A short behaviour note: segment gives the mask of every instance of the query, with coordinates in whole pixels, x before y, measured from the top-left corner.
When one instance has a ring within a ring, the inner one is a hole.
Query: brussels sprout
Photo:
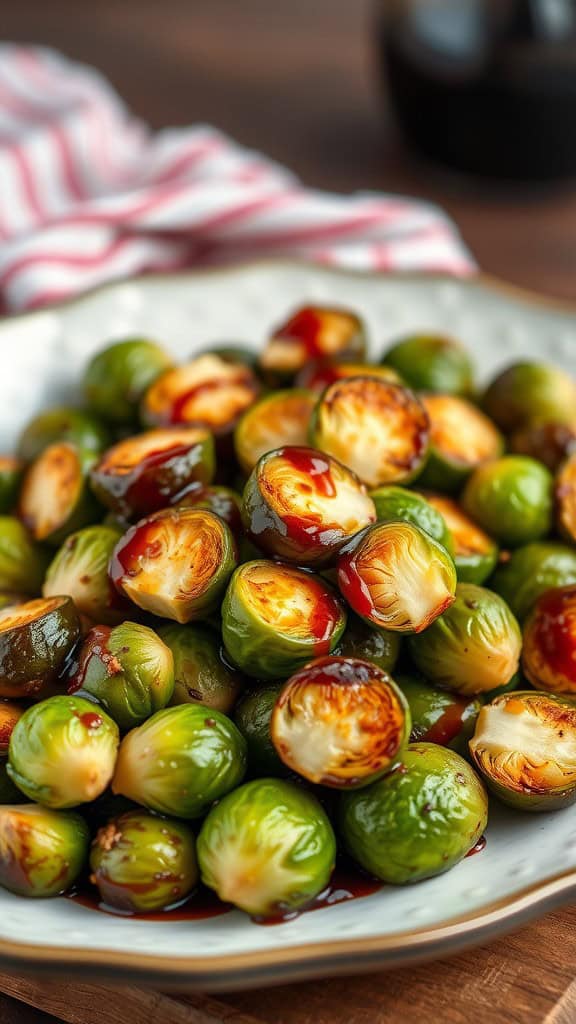
[[[322,566],[333,560],[342,546],[360,530],[377,519],[374,503],[354,473],[336,460],[315,449],[304,447],[284,447],[267,453],[259,460],[246,485],[243,500],[243,515],[246,532],[265,553],[302,566]]]
[[[203,488],[199,491],[191,491],[183,499],[178,502],[178,506],[191,507],[212,511],[227,523],[235,537],[240,539],[243,531],[241,510],[242,498],[237,492],[230,488],[218,485]]]
[[[518,620],[523,621],[541,595],[546,591],[554,587],[576,584],[576,550],[556,542],[546,541],[529,544],[513,551],[508,558],[499,565],[490,581],[490,588],[500,595],[508,604]]]
[[[281,681],[260,686],[245,693],[234,710],[234,721],[246,741],[249,772],[256,775],[286,775],[288,771],[278,754],[272,740],[270,727],[273,709],[277,698],[284,685]]]
[[[257,917],[265,917],[293,912],[304,907],[327,886],[334,866],[336,851],[336,841],[328,818],[316,798],[298,786],[279,779],[258,779],[247,783],[225,797],[208,815],[199,833],[197,849],[202,881],[224,900]]]
[[[473,389],[473,368],[467,352],[459,342],[449,337],[438,335],[421,335],[415,334],[400,340],[385,353],[382,362],[396,370],[409,386],[417,390],[458,395],[469,395]]]
[[[7,758],[10,739],[13,730],[17,722],[24,712],[24,708],[20,705],[8,700],[0,700],[0,758]]]
[[[17,448],[18,456],[25,462],[33,462],[48,447],[56,443],[69,443],[84,451],[98,454],[110,444],[111,438],[108,429],[97,419],[88,413],[66,407],[58,407],[40,413],[27,424],[20,436]]]
[[[504,445],[502,436],[490,420],[476,406],[462,398],[445,394],[433,394],[420,397],[430,421],[430,446],[428,459],[419,481],[421,485],[445,491],[454,491],[459,489],[474,468],[502,455]]]
[[[396,680],[409,705],[412,724],[410,738],[413,742],[420,741],[439,744],[455,750],[463,756],[468,754],[468,742],[473,733],[476,720],[482,705],[480,699],[459,697],[431,686],[425,679],[416,675],[399,675]]]
[[[310,418],[317,399],[313,392],[299,389],[291,389],[282,391],[277,391],[263,397],[248,409],[243,415],[235,430],[234,441],[236,455],[241,468],[246,474],[250,473],[262,455],[282,446],[306,446]]]
[[[170,703],[174,705],[195,703],[214,708],[227,714],[233,708],[242,686],[242,676],[226,664],[221,654],[221,637],[212,627],[202,624],[179,625],[172,624],[158,629],[159,636],[170,649],[173,655],[175,684],[173,696]]]
[[[465,511],[499,541],[512,547],[519,546],[541,538],[550,531],[552,518],[552,477],[548,470],[541,464],[525,456],[505,456],[479,466],[468,479],[462,497],[462,504]]]
[[[15,508],[23,472],[23,465],[22,461],[16,458],[8,456],[0,456],[0,514],[6,514],[11,512]]]
[[[242,344],[230,343],[217,344],[212,344],[195,351],[194,356],[207,354],[218,357],[225,361],[233,363],[241,363],[247,366],[256,373],[258,370],[258,352],[254,349],[249,348]]]
[[[7,771],[7,760],[0,760],[0,806],[7,805],[21,804],[27,799],[10,778]]]
[[[456,585],[456,573],[453,562],[444,548],[420,528],[409,523],[397,522],[377,524],[369,528],[342,553],[338,562],[338,584],[341,592],[356,613],[379,627],[401,632],[422,632],[453,602]]]
[[[94,458],[93,454],[82,452],[67,441],[50,445],[31,465],[25,475],[20,493],[18,513],[21,519],[36,540],[58,545],[72,532],[93,522],[101,516],[100,508],[91,492],[88,482],[88,473]]]
[[[556,478],[555,492],[557,512],[557,521],[559,532],[567,539],[576,543],[576,454],[573,454],[562,466]]]
[[[41,696],[51,684],[57,681],[80,634],[80,624],[75,606],[68,596],[32,600],[17,606],[5,608],[0,614],[0,697],[32,697]]]
[[[141,404],[141,417],[146,426],[166,426],[182,424],[190,424],[209,429],[216,435],[230,434],[243,412],[252,404],[260,390],[260,384],[251,369],[242,363],[232,363],[214,355],[201,355],[187,364],[164,372],[146,393]]]
[[[348,851],[364,870],[389,884],[411,883],[443,873],[458,863],[479,840],[487,824],[488,803],[484,787],[468,763],[454,751],[433,743],[412,743],[405,751],[399,768],[365,789],[343,794],[340,813],[340,829]]]
[[[306,306],[297,310],[282,324],[275,329],[260,356],[260,366],[266,376],[275,380],[289,380],[310,361],[327,357],[342,359],[351,359],[363,362],[366,350],[366,338],[364,326],[357,315],[347,309],[312,306]]]
[[[0,589],[4,591],[19,591],[31,595],[38,593],[41,589],[44,576],[50,558],[49,554],[33,542],[28,532],[18,519],[10,516],[0,516]]]
[[[288,767],[313,783],[335,788],[360,787],[369,784],[390,770],[397,761],[410,733],[411,724],[407,702],[389,675],[373,663],[354,658],[328,657],[311,662],[289,679],[278,696],[272,715],[271,733],[274,746],[281,759]]]
[[[364,376],[340,380],[329,386],[320,398],[313,414],[310,429],[310,440],[313,445],[338,459],[353,470],[363,482],[373,489],[385,484],[409,482],[415,478],[422,469],[427,454],[429,438],[429,420],[423,405],[413,393],[404,387],[374,378]]]
[[[111,579],[119,591],[141,608],[156,615],[182,623],[207,616],[216,609],[236,563],[236,551],[233,537],[227,525],[215,514],[204,509],[178,508],[160,511],[142,520],[132,527],[116,545],[110,564]]]
[[[257,560],[242,564],[232,577],[222,605],[222,636],[227,653],[234,663],[247,674],[266,679],[286,678],[312,658],[329,654],[334,650],[347,624],[345,610],[333,590],[317,576],[289,566],[264,560]]]
[[[79,613],[98,623],[115,624],[125,618],[126,604],[111,584],[108,574],[108,566],[111,555],[122,534],[118,529],[103,525],[87,527],[69,536],[56,554],[48,569],[42,590],[44,597],[51,597],[64,594],[71,597]]]
[[[521,362],[510,366],[496,376],[487,389],[483,398],[483,408],[502,430],[510,432],[532,422],[573,422],[576,409],[576,382],[564,371],[557,367],[542,363],[530,362]]]
[[[211,434],[204,428],[173,428],[151,430],[137,436],[124,439],[107,451],[91,471],[91,484],[94,492],[102,504],[126,519],[140,517],[179,502],[189,490],[197,490],[212,481],[215,469],[214,441]]]
[[[451,533],[441,512],[430,503],[425,496],[398,486],[389,485],[376,489],[370,493],[376,509],[378,521],[387,522],[398,520],[410,523],[421,528],[443,546],[451,555],[453,546]]]
[[[186,704],[159,711],[125,737],[120,746],[112,787],[113,791],[162,814],[185,818],[195,818],[203,815],[213,802],[219,799],[241,782],[246,770],[246,747],[244,739],[234,724],[219,711],[194,704]]]
[[[488,692],[507,684],[518,669],[522,640],[519,626],[508,606],[497,594],[474,584],[462,583],[456,589],[456,598],[452,606],[421,635],[410,639],[410,652],[416,665],[428,679],[439,686],[467,696]]]
[[[576,707],[574,703],[548,694],[531,691],[516,692],[500,696],[481,709],[470,745],[472,757],[488,786],[504,803],[521,810],[547,811],[561,808],[576,801]]]
[[[80,697],[57,695],[49,698],[28,708],[16,724],[10,740],[8,774],[25,795],[48,807],[69,808],[93,800],[105,790],[113,775],[119,738],[117,725],[106,713],[91,702]]]
[[[369,364],[341,362],[334,360],[317,360],[308,362],[300,371],[295,382],[297,386],[318,394],[331,384],[340,379],[350,377],[365,376],[374,377],[397,384],[402,384],[403,380],[391,367]]]
[[[514,433],[510,439],[509,447],[512,453],[529,456],[544,464],[550,471],[555,472],[568,456],[576,452],[576,413],[575,418],[571,424],[559,422],[537,422],[528,424]]]
[[[396,632],[376,628],[355,615],[349,615],[346,628],[334,653],[346,658],[358,658],[372,662],[386,672],[392,672],[397,662],[400,652],[400,635]]]
[[[116,342],[96,353],[86,368],[83,381],[84,394],[90,407],[107,421],[116,425],[134,424],[137,420],[139,400],[157,377],[173,365],[172,359],[162,347],[153,341],[141,338],[134,338]]]
[[[495,541],[482,530],[464,513],[459,504],[446,496],[427,493],[426,497],[430,505],[443,516],[451,535],[452,547],[448,549],[453,556],[459,582],[481,584],[490,576],[498,561],[499,550]]]
[[[0,806],[0,886],[22,896],[37,898],[55,896],[63,893],[75,882],[83,867],[88,856],[89,833],[85,822],[78,813],[53,810],[33,804],[22,804],[10,806]]]
[[[91,880],[98,888],[101,899],[106,905],[128,913],[143,913],[164,910],[186,898],[197,884],[198,876],[194,837],[191,831],[179,821],[172,821],[140,811],[130,811],[111,821],[99,830],[92,846],[90,858]]]
[[[526,676],[535,689],[561,693],[576,694],[576,584],[549,589],[540,596],[524,626],[524,643],[522,657],[522,667]]]

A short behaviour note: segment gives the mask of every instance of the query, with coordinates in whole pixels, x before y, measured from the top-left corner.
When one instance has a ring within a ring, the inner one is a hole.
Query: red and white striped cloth
[[[464,274],[475,267],[451,221],[436,206],[407,198],[371,193],[343,196],[305,189],[292,174],[260,155],[242,148],[209,126],[169,129],[153,134],[130,114],[106,80],[97,72],[44,48],[0,44],[0,297],[5,310],[35,308],[112,279],[143,272],[225,262],[266,255],[288,255],[356,268],[441,270]]]

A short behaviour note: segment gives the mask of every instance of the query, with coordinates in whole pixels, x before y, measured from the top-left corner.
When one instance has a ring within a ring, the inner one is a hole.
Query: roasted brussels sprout
[[[489,692],[508,683],[518,669],[522,640],[519,626],[508,606],[497,594],[474,584],[462,583],[456,589],[456,599],[449,609],[422,634],[409,639],[410,651],[416,665],[430,681],[443,688],[449,689],[466,696]]]
[[[241,690],[243,677],[225,662],[222,656],[220,635],[210,626],[198,623],[187,625],[170,624],[159,629],[158,634],[173,654],[175,684],[171,704],[197,703],[227,713],[231,711]]]
[[[264,560],[243,563],[232,576],[222,607],[222,636],[227,653],[234,663],[250,675],[266,679],[286,678],[312,658],[329,654],[334,650],[345,628],[346,613],[336,594],[317,576],[289,566]]]
[[[556,484],[555,493],[557,513],[557,522],[560,533],[568,540],[576,544],[576,454],[573,454],[562,466],[556,478]]]
[[[456,573],[453,562],[444,548],[420,528],[409,523],[397,521],[377,524],[369,528],[341,554],[338,563],[338,586],[355,613],[379,627],[401,632],[422,632],[453,602],[456,585]]]
[[[182,623],[205,617],[216,609],[236,563],[236,548],[231,532],[223,520],[208,510],[191,508],[177,508],[160,511],[143,519],[130,529],[116,545],[110,564],[111,579],[119,591],[141,608],[156,615]]]
[[[374,378],[364,376],[340,380],[329,386],[320,398],[313,414],[310,429],[310,440],[313,445],[333,456],[352,469],[367,486],[374,489],[384,484],[409,482],[415,478],[422,469],[427,454],[429,438],[429,420],[423,405],[413,393],[404,387]]]
[[[482,527],[502,543],[512,547],[519,546],[541,538],[549,532],[552,520],[552,477],[548,470],[541,464],[525,456],[505,456],[479,466],[468,479],[462,497],[463,508]]]
[[[259,460],[246,485],[243,500],[243,515],[246,532],[265,553],[302,566],[322,566],[333,560],[342,546],[360,530],[376,520],[375,507],[364,486],[346,466],[320,451],[305,447],[285,447],[267,453]]]
[[[21,434],[18,442],[17,451],[19,458],[26,462],[33,462],[48,447],[57,443],[69,443],[83,451],[98,454],[110,444],[111,440],[109,431],[98,419],[83,411],[66,407],[58,407],[40,413],[29,422]]]
[[[286,775],[288,770],[280,758],[273,743],[270,729],[272,714],[276,700],[284,684],[279,682],[259,686],[245,693],[237,704],[234,713],[234,721],[244,737],[247,747],[248,767],[250,774],[271,775]]]
[[[246,474],[250,473],[262,455],[282,446],[306,446],[310,418],[317,399],[314,392],[300,389],[290,389],[271,393],[263,397],[248,409],[243,415],[235,430],[234,440],[236,455],[241,468]]]
[[[0,591],[20,592],[32,595],[40,592],[50,556],[46,551],[33,542],[27,530],[14,516],[0,516]]]
[[[531,691],[516,692],[499,696],[481,709],[470,745],[472,757],[488,786],[504,803],[521,810],[547,811],[561,808],[576,801],[576,705],[553,695]]]
[[[10,740],[8,774],[25,795],[50,808],[69,808],[93,800],[105,790],[113,776],[119,738],[117,725],[106,713],[91,702],[79,697],[59,695],[47,699],[28,708],[16,724]]]
[[[230,793],[211,810],[200,831],[197,848],[202,881],[224,900],[257,917],[265,917],[293,912],[305,906],[327,886],[334,866],[336,851],[335,837],[328,818],[316,798],[300,787],[280,779],[257,779]]]
[[[54,896],[64,893],[77,879],[87,859],[89,840],[89,832],[86,824],[78,813],[53,810],[32,803],[0,807],[0,886],[21,896],[39,898]]]
[[[507,603],[518,620],[522,622],[543,593],[552,588],[576,583],[576,551],[568,546],[557,542],[547,541],[533,543],[516,549],[497,568],[490,581],[490,588],[500,595]]]
[[[530,362],[519,362],[508,367],[491,382],[483,397],[483,406],[486,412],[503,431],[510,432],[533,422],[572,422],[576,409],[576,382],[564,371],[557,367],[542,363]]]
[[[400,637],[398,633],[375,627],[356,615],[349,615],[346,628],[334,653],[345,658],[358,658],[372,662],[386,672],[392,672],[398,660],[400,649]]]
[[[458,863],[479,840],[487,824],[488,803],[484,787],[468,763],[454,751],[433,743],[412,743],[403,754],[401,766],[367,788],[343,794],[340,813],[340,830],[348,851],[364,870],[389,884],[411,883],[443,873]]]
[[[15,507],[23,473],[23,462],[19,459],[9,456],[0,456],[0,515],[10,513]]]
[[[418,482],[423,486],[451,492],[459,489],[474,468],[500,456],[503,450],[503,438],[492,422],[472,403],[462,398],[446,394],[431,394],[420,397],[430,421],[430,445],[428,459]]]
[[[187,704],[161,710],[122,739],[112,786],[113,791],[162,814],[183,818],[202,817],[213,801],[218,800],[241,782],[246,768],[246,747],[244,739],[234,724],[219,711],[194,704]]]
[[[353,658],[327,657],[311,662],[288,680],[277,698],[271,721],[271,734],[275,749],[284,763],[291,769],[314,783],[336,788],[351,788],[365,786],[389,771],[397,761],[409,736],[411,725],[407,702],[389,675],[373,663]]]
[[[407,522],[419,527],[441,544],[451,555],[453,546],[451,534],[446,522],[441,512],[430,503],[425,496],[399,486],[389,485],[374,490],[370,494],[376,508],[377,517],[379,522],[388,522],[397,520]]]
[[[299,373],[296,382],[296,386],[307,389],[317,394],[323,392],[326,387],[338,380],[349,377],[365,376],[374,377],[397,384],[402,384],[403,380],[391,367],[379,365],[356,363],[340,362],[336,360],[318,360],[308,362]]]
[[[14,702],[7,700],[0,700],[0,758],[6,758],[8,754],[9,744],[12,732],[16,724],[24,712],[24,708],[20,705]]]
[[[94,458],[93,454],[83,452],[68,442],[60,442],[47,447],[30,466],[25,475],[20,493],[18,513],[22,521],[30,531],[35,540],[60,545],[70,533],[101,518],[101,511],[89,487],[88,474]]]
[[[42,695],[64,670],[67,659],[80,635],[80,624],[77,612],[71,598],[64,596],[31,600],[22,604],[6,608],[0,612],[0,697],[36,697]]]
[[[428,493],[426,497],[430,505],[441,514],[448,527],[452,541],[452,546],[448,548],[453,557],[459,582],[482,584],[490,575],[497,564],[499,551],[496,542],[482,530],[463,511],[459,504],[446,496]]]
[[[475,722],[482,705],[480,699],[460,697],[432,686],[422,677],[414,675],[398,675],[397,683],[408,702],[412,724],[410,738],[412,742],[420,741],[434,743],[454,749],[463,756],[468,755],[468,742],[474,731]]]
[[[84,394],[90,407],[107,421],[116,425],[130,425],[138,420],[138,404],[143,394],[158,376],[172,366],[173,361],[166,351],[155,342],[141,338],[123,340],[112,344],[97,353],[89,363],[84,374],[83,385]]]
[[[576,694],[576,584],[549,589],[539,597],[524,627],[524,643],[522,655],[523,671],[535,689],[559,693]]]
[[[98,888],[101,899],[106,905],[125,912],[135,914],[163,910],[181,902],[189,895],[197,883],[198,877],[194,837],[189,828],[180,822],[157,817],[142,811],[130,811],[112,820],[99,830],[93,843],[90,858],[91,880]]]
[[[509,447],[512,453],[529,456],[544,464],[550,471],[554,472],[559,468],[566,458],[576,452],[576,411],[572,424],[557,422],[540,422],[530,423],[516,431],[510,439]]]
[[[327,357],[364,361],[366,346],[365,328],[357,315],[347,309],[307,306],[297,310],[282,324],[276,328],[260,356],[260,366],[268,378],[275,380],[289,380],[310,361]]]
[[[243,529],[242,522],[242,498],[235,490],[221,485],[215,485],[203,488],[199,491],[191,491],[183,499],[177,502],[178,506],[192,507],[212,511],[227,523],[236,538],[241,539]]]
[[[420,391],[437,392],[456,395],[469,395],[473,389],[473,368],[468,354],[460,342],[442,335],[423,335],[415,334],[400,340],[385,353],[382,362],[397,371],[410,387]]]
[[[71,597],[79,613],[93,621],[106,624],[116,624],[126,617],[128,603],[124,602],[111,583],[108,574],[108,565],[113,551],[122,535],[121,531],[113,527],[103,525],[87,527],[69,536],[56,554],[48,569],[42,590],[44,597],[51,597],[64,594]]]

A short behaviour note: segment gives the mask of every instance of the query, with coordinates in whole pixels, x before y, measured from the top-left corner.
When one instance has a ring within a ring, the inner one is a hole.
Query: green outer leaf
[[[0,590],[19,591],[32,595],[40,592],[46,568],[50,558],[50,554],[34,542],[26,529],[14,516],[0,516]]]
[[[80,815],[74,812],[50,810],[31,803],[11,806],[0,806],[0,885],[12,892],[28,897],[42,897],[55,896],[64,892],[72,885],[79,875],[87,858],[89,839],[89,832],[86,824]]]
[[[125,609],[121,607],[122,602],[112,586],[108,576],[108,564],[115,546],[123,532],[114,526],[95,525],[87,527],[68,536],[55,555],[47,570],[42,592],[45,597],[66,594],[72,598],[79,612],[95,622],[106,624],[116,624],[124,618]]]
[[[460,343],[448,337],[425,335],[411,335],[400,340],[387,351],[382,359],[382,363],[395,369],[406,382],[408,386],[418,390],[467,396],[473,391],[473,368],[468,353]]]
[[[157,633],[172,652],[174,660],[175,688],[170,703],[174,706],[186,703],[197,703],[214,708],[228,714],[233,707],[242,685],[243,677],[239,672],[230,668],[224,661],[221,655],[222,643],[220,633],[207,624],[199,623],[184,625],[174,623],[160,628]]]
[[[379,523],[397,520],[407,522],[419,527],[437,541],[453,556],[453,543],[451,533],[441,513],[432,506],[423,495],[399,486],[391,485],[381,487],[369,492],[375,505]]]
[[[54,443],[66,441],[84,450],[98,454],[110,445],[112,439],[107,427],[88,412],[66,407],[57,407],[40,413],[27,424],[20,436],[17,448],[18,456],[26,462],[34,461],[45,448]]]
[[[553,479],[549,471],[540,463],[526,456],[512,456],[508,455],[479,466],[468,479],[462,495],[462,507],[480,526],[503,544],[515,547],[540,539],[550,531],[552,524],[552,499]]]
[[[556,587],[576,583],[576,549],[558,542],[549,541],[545,542],[535,542],[516,549],[511,555],[509,560],[498,566],[490,581],[490,587],[506,601],[517,618],[522,622],[531,610],[540,596],[547,590]]]
[[[83,381],[83,390],[89,406],[106,420],[114,424],[132,424],[138,420],[138,404],[145,391],[161,373],[173,365],[172,359],[160,345],[144,338],[133,338],[116,342],[96,353],[86,368]]]

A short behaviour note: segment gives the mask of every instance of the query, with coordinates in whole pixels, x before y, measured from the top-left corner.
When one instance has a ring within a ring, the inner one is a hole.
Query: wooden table
[[[373,43],[374,0],[127,0],[8,0],[2,6],[2,38],[55,45],[72,57],[93,63],[106,73],[135,112],[155,127],[207,120],[248,144],[287,164],[312,185],[338,190],[388,189],[436,199],[453,215],[482,268],[517,283],[559,296],[576,298],[576,190],[568,188],[537,193],[518,186],[504,193],[449,179],[417,164],[403,153],[379,86]],[[148,1024],[152,1015],[163,1024],[267,1023],[276,1024],[404,1024],[407,1019],[485,1024],[505,1022],[571,1024],[576,1020],[576,912],[563,911],[485,949],[430,966],[355,979],[343,979],[204,1000],[195,998],[182,1005],[171,998],[130,992],[130,1004],[84,988],[61,988],[19,979],[0,978],[0,989],[79,1024]],[[0,996],[0,1024],[40,1024],[43,1015]]]

